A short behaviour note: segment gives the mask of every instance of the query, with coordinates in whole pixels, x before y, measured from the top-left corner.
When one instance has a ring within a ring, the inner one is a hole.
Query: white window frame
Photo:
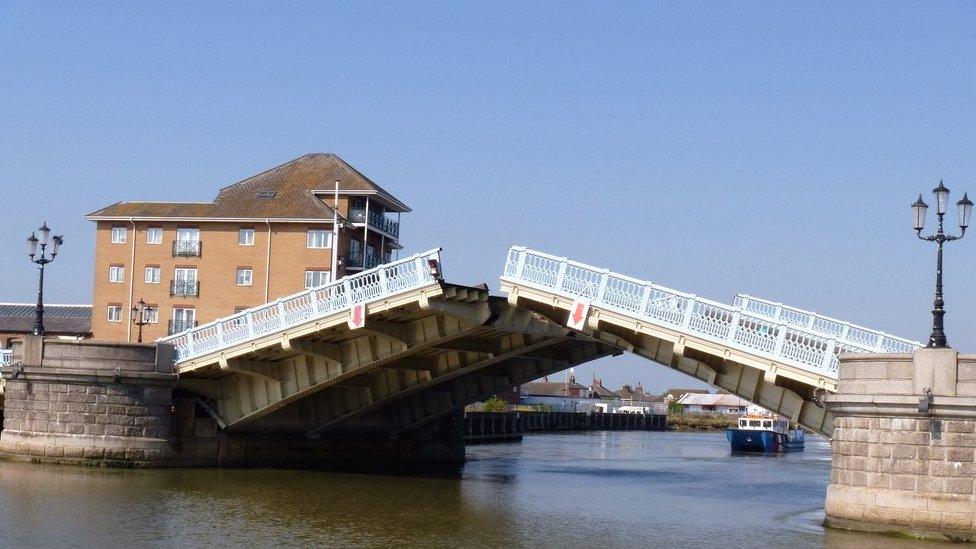
[[[112,244],[125,244],[127,240],[127,227],[121,226],[113,226],[111,229],[111,233],[110,240]]]
[[[305,270],[305,287],[306,289],[327,284],[332,281],[331,272],[327,270]],[[319,275],[320,281],[318,284],[313,284],[315,275]],[[324,281],[320,280],[324,277]]]
[[[107,308],[107,322],[122,322],[122,305],[109,305]]]
[[[161,245],[163,241],[163,231],[162,227],[147,227],[147,244],[152,245]],[[155,235],[155,239],[152,237]]]
[[[239,286],[253,286],[253,269],[249,268],[237,268],[236,275],[236,284]],[[242,275],[244,275],[244,279],[242,282]]]
[[[161,267],[157,266],[148,266],[145,268],[144,283],[149,284],[159,284],[161,277]],[[156,276],[152,276],[153,273]]]
[[[306,243],[308,249],[332,249],[332,231],[324,229],[308,229]],[[322,237],[322,242],[318,243],[312,242],[319,239],[316,237]],[[314,244],[320,244],[318,245],[312,245]]]
[[[255,228],[240,228],[238,232],[238,244],[242,246],[253,246],[255,242]]]
[[[194,267],[176,267],[174,270],[174,280],[183,282],[194,283],[198,281],[197,274],[198,276],[198,270]]]
[[[186,242],[200,242],[200,229],[197,227],[177,227],[177,241]]]
[[[147,323],[152,324],[158,324],[158,319],[159,307],[154,305],[155,306],[146,306],[144,314],[144,318]]]
[[[124,265],[109,265],[109,283],[124,283],[125,279],[125,269]]]

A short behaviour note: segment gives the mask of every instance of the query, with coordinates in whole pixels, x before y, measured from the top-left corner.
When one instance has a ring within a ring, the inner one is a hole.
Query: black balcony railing
[[[194,320],[170,320],[169,322],[168,335],[172,335],[195,327],[199,324]]]
[[[202,250],[202,244],[200,241],[192,240],[175,240],[173,243],[173,249],[172,253],[173,257],[200,257]]]
[[[170,295],[176,297],[199,297],[199,282],[195,281],[177,280],[171,280],[171,288]]]
[[[395,221],[389,218],[381,211],[370,211],[367,217],[365,208],[352,207],[349,211],[349,218],[352,223],[365,223],[394,237],[398,237],[399,233],[399,224]]]
[[[355,253],[351,249],[346,256],[346,267],[348,268],[369,269],[377,266],[382,263],[381,257],[377,254],[373,253],[367,253],[365,259],[365,265],[362,251]]]

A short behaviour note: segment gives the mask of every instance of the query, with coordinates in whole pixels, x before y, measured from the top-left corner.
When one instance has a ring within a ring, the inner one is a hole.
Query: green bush
[[[483,410],[486,412],[502,412],[506,411],[508,406],[508,402],[496,396],[493,396],[484,402]]]

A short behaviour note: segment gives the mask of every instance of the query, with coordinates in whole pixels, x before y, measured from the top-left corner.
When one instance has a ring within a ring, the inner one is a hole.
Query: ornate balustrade
[[[10,365],[12,362],[12,350],[6,349],[0,349],[0,366]]]
[[[647,323],[678,330],[708,340],[721,343],[831,377],[837,378],[837,355],[845,353],[888,352],[911,352],[922,344],[810,312],[742,294],[738,295],[731,306],[595,267],[521,247],[511,247],[508,253],[503,279],[508,282],[537,288],[573,299],[587,300],[594,306],[637,318]]]
[[[371,269],[261,305],[161,339],[174,345],[176,363],[252,340],[301,324],[313,321],[351,307],[355,304],[381,300],[436,283],[428,261],[433,260],[440,264],[440,247]]]

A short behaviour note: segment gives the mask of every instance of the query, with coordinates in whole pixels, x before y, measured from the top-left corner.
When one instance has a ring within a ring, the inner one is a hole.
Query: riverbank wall
[[[507,442],[521,440],[525,434],[534,433],[565,432],[607,430],[627,430],[664,431],[668,429],[668,416],[660,414],[594,413],[590,412],[466,412],[465,417],[465,439],[466,443]]]

